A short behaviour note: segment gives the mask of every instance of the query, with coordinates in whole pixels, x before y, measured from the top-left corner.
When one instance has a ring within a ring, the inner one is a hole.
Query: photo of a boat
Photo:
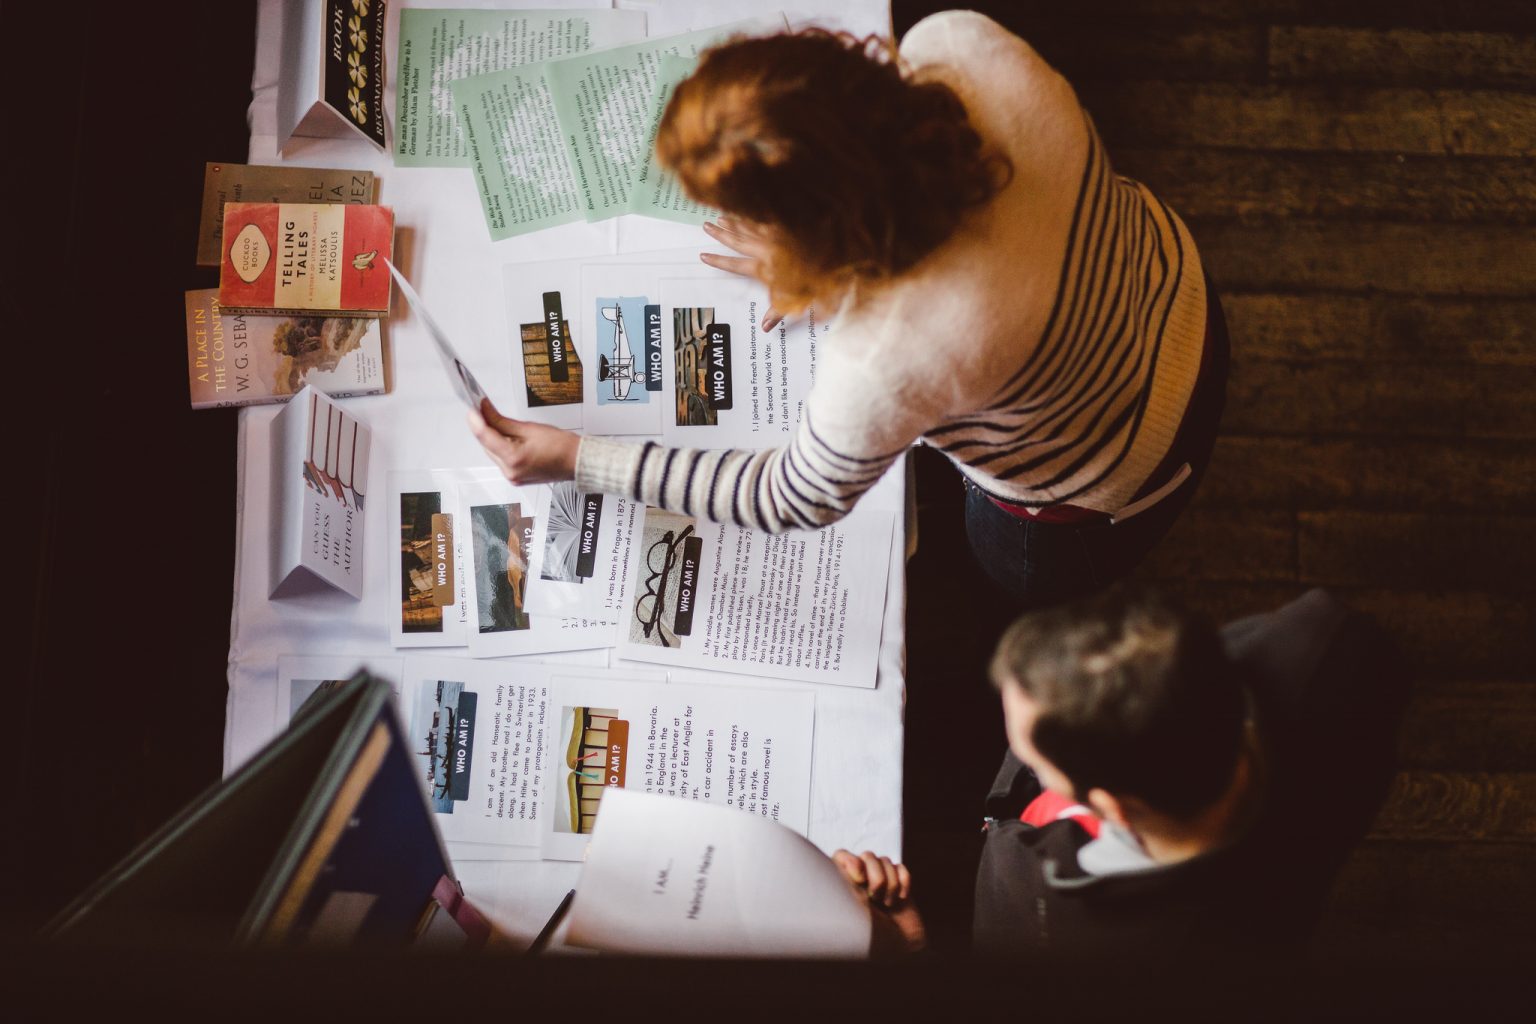
[[[430,725],[423,739],[424,749],[417,751],[417,755],[426,759],[426,778],[429,788],[430,798],[434,801],[449,800],[449,767],[452,738],[456,722],[456,713],[454,708],[442,708],[433,713]]]
[[[436,813],[453,814],[456,800],[463,800],[467,795],[460,784],[457,789],[452,765],[455,754],[455,737],[462,722],[473,721],[475,695],[466,693],[462,682],[440,680],[432,687],[423,689],[416,701],[411,720],[410,732],[417,738],[411,750],[427,787],[428,802]]]

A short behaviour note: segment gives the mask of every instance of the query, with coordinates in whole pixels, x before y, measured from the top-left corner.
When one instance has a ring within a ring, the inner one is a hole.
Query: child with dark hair
[[[984,955],[1105,954],[1141,966],[1176,960],[1192,952],[1269,955],[1299,952],[1322,914],[1333,877],[1378,810],[1393,774],[1396,732],[1409,674],[1384,634],[1369,620],[1317,589],[1274,612],[1233,623],[1220,631],[1150,590],[1121,586],[1089,600],[1025,615],[1004,633],[991,669],[1002,700],[1010,750],[987,801],[986,836],[976,887],[974,944]],[[903,870],[886,911],[906,934],[923,934],[914,908],[903,898],[913,882]]]

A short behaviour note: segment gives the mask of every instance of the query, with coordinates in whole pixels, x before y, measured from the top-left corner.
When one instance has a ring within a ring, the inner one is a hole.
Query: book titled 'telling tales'
[[[225,207],[218,302],[229,313],[300,315],[319,313],[338,317],[379,317],[388,315],[391,283],[387,262],[392,256],[394,217],[391,208],[372,204],[228,203]]]

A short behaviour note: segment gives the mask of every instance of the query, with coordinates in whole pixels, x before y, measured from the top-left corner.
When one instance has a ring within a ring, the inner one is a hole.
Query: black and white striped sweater
[[[918,438],[946,452],[978,486],[1004,500],[1036,508],[1063,503],[1110,512],[1126,505],[1170,447],[1198,371],[1205,324],[1205,288],[1198,254],[1181,220],[1142,185],[1113,173],[1090,122],[1069,85],[1022,41],[979,13],[949,12],[925,19],[903,40],[902,57],[920,74],[938,76],[957,90],[982,138],[1008,152],[1015,169],[1009,185],[934,252],[895,281],[851,298],[830,329],[798,427],[786,447],[764,451],[676,449],[596,437],[583,437],[577,461],[577,486],[627,495],[670,510],[775,532],[827,524],[841,517]]]

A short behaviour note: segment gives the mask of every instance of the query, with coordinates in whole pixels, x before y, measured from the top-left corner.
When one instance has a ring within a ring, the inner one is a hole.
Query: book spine
[[[285,404],[294,396],[290,395],[262,395],[241,399],[227,399],[212,401],[191,401],[192,410],[200,410],[220,408],[232,408],[248,406]],[[364,387],[325,392],[331,399],[340,399],[371,396],[385,393],[385,387]]]
[[[338,309],[317,309],[297,307],[270,307],[221,304],[221,310],[228,314],[270,317],[290,316],[305,317],[330,317],[360,319],[381,319],[387,317],[388,310]]]

